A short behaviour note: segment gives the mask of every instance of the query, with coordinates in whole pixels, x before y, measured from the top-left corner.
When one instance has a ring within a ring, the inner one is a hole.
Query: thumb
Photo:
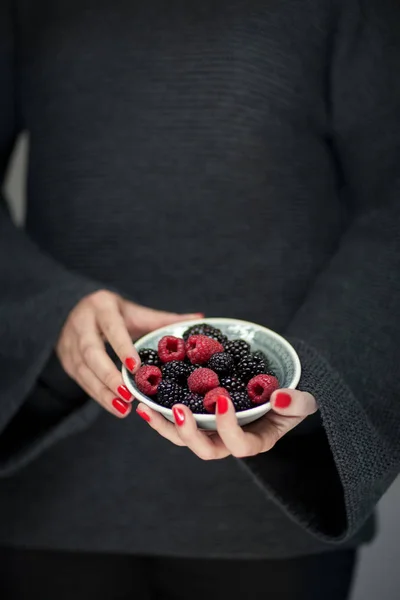
[[[271,404],[272,408],[276,414],[288,417],[295,417],[304,418],[314,413],[318,410],[317,404],[314,396],[307,392],[289,389],[283,389],[275,391],[271,398]]]
[[[156,329],[183,321],[205,318],[203,313],[193,313],[181,314],[157,310],[148,308],[125,300],[122,311],[126,324],[128,330],[133,337],[139,337]]]

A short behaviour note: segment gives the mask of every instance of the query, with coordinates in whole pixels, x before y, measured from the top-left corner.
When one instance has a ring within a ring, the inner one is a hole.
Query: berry
[[[188,407],[194,414],[204,414],[206,411],[203,402],[203,397],[199,394],[191,392],[188,392],[184,397],[181,403]]]
[[[165,336],[158,342],[158,353],[159,357],[163,363],[174,361],[183,361],[186,355],[185,348],[185,343],[183,339],[172,336]]]
[[[215,413],[216,409],[216,405],[219,397],[223,395],[230,397],[226,389],[222,387],[217,387],[208,392],[207,393],[204,398],[204,406],[205,410],[209,413]]]
[[[174,404],[182,402],[184,395],[184,389],[180,386],[176,382],[168,380],[162,380],[158,386],[157,395],[157,400],[160,405],[170,409]]]
[[[226,388],[227,390],[230,394],[235,392],[244,391],[245,391],[246,387],[245,383],[235,376],[228,376],[226,377],[221,377],[220,382],[222,387]]]
[[[223,346],[217,341],[204,335],[191,335],[186,343],[186,352],[192,364],[205,364],[216,353],[223,353]]]
[[[239,361],[250,353],[250,345],[244,340],[238,339],[236,340],[228,341],[225,345],[225,351],[231,355],[236,363],[240,362]]]
[[[186,385],[188,377],[192,373],[194,368],[193,366],[181,361],[172,361],[167,363],[162,366],[162,373],[163,379],[167,379],[178,383],[182,385]]]
[[[227,341],[227,337],[218,329],[210,325],[205,323],[194,325],[192,326],[184,332],[182,337],[186,341],[193,335],[204,335],[208,337],[216,340],[224,345]]]
[[[262,404],[268,401],[275,390],[279,388],[279,383],[277,378],[273,376],[265,374],[261,374],[252,378],[249,382],[247,386],[248,394],[251,400],[255,404]]]
[[[188,381],[188,386],[191,391],[200,394],[205,394],[212,389],[219,386],[219,380],[217,374],[211,370],[207,368],[198,368],[189,376]]]
[[[238,371],[240,376],[246,383],[253,377],[260,374],[266,374],[268,370],[268,365],[261,356],[254,353],[252,353],[247,356],[241,359],[238,365]]]
[[[254,408],[254,404],[251,401],[247,393],[245,392],[236,392],[231,395],[231,398],[236,411],[238,412]]]
[[[140,367],[135,376],[135,381],[137,386],[140,391],[148,396],[153,396],[157,393],[159,385],[162,379],[162,374],[159,368],[153,365],[145,365]]]
[[[234,361],[233,357],[229,354],[225,352],[218,352],[212,356],[208,362],[208,368],[214,371],[218,374],[228,374],[233,372],[234,366]]]
[[[139,351],[139,355],[141,360],[142,365],[154,365],[158,367],[162,366],[161,365],[161,362],[158,356],[158,354],[156,350],[146,348]]]

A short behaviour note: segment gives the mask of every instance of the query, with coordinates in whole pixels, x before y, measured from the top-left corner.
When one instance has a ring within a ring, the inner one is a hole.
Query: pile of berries
[[[167,336],[161,338],[158,344],[158,350],[144,349],[139,352],[142,364],[135,377],[138,389],[163,407],[171,408],[176,404],[184,404],[196,414],[215,413],[218,396],[227,395],[231,400],[237,412],[250,409],[269,400],[271,395],[279,386],[279,382],[274,373],[270,370],[267,357],[260,351],[252,352],[249,344],[243,340],[230,340],[218,329],[207,324],[197,324],[185,331],[182,338]]]

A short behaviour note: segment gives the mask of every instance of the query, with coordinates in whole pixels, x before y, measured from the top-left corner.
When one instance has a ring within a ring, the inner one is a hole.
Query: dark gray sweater
[[[396,0],[207,0],[197,2],[148,0],[2,0],[0,8],[0,172],[3,176],[17,135],[25,129],[31,135],[26,230],[15,228],[2,200],[0,209],[0,545],[196,556],[291,556],[355,545],[371,536],[371,527],[364,527],[376,504],[398,473],[400,462],[400,235],[400,7]],[[141,303],[173,311],[204,311],[210,316],[239,317],[267,325],[291,339],[300,354],[304,373],[300,387],[316,395],[321,412],[280,442],[272,452],[244,461],[229,460],[205,463],[160,438],[135,415],[122,422],[105,413],[67,378],[52,354],[59,332],[70,310],[86,293],[108,286]]]

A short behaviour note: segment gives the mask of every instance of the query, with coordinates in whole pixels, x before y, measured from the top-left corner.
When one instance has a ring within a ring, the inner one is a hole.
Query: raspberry
[[[250,353],[250,345],[244,340],[239,339],[237,340],[228,341],[225,345],[225,351],[231,355],[236,363],[240,362],[239,361]]]
[[[158,367],[161,366],[161,362],[159,358],[156,350],[146,348],[139,351],[139,355],[141,360],[142,365],[154,365]]]
[[[247,356],[241,359],[237,366],[240,376],[246,383],[253,377],[260,374],[266,374],[268,371],[268,365],[265,354],[256,352],[258,353],[252,353]]]
[[[218,374],[228,374],[232,372],[234,368],[234,361],[233,357],[229,354],[225,352],[218,352],[213,355],[210,359],[207,366]]]
[[[172,361],[163,365],[162,369],[162,373],[163,379],[168,379],[176,382],[182,385],[186,385],[188,377],[193,371],[195,367],[193,365],[189,365],[184,362],[180,361]]]
[[[186,342],[190,336],[195,335],[204,335],[218,341],[224,345],[227,341],[227,337],[218,329],[210,325],[205,323],[200,323],[202,324],[193,325],[183,333],[183,338]]]
[[[159,357],[163,363],[174,361],[183,361],[185,357],[185,343],[183,339],[172,336],[165,336],[158,342],[158,353]]]
[[[201,394],[205,394],[209,391],[219,386],[219,380],[217,374],[209,369],[205,368],[198,368],[189,376],[188,381],[188,386],[190,390],[195,393]]]
[[[145,365],[140,367],[135,376],[135,381],[137,386],[140,391],[148,396],[154,396],[157,392],[160,383],[162,379],[162,374],[159,368],[153,365]]]
[[[223,352],[223,346],[219,342],[204,335],[194,335],[189,337],[188,341],[186,343],[186,352],[192,364],[203,364],[207,363],[211,356],[217,353]]]
[[[211,413],[215,413],[216,409],[216,405],[219,397],[223,395],[230,397],[226,389],[221,387],[217,387],[208,392],[207,393],[204,398],[204,407],[207,412]]]
[[[184,389],[180,386],[176,382],[168,380],[162,380],[158,387],[157,396],[157,400],[160,405],[170,409],[174,404],[182,402],[184,395]]]
[[[220,380],[221,386],[227,389],[230,394],[239,391],[245,391],[246,387],[245,383],[235,376],[229,376],[227,377],[222,377]]]
[[[203,402],[203,397],[199,394],[191,392],[188,392],[180,403],[186,406],[195,414],[204,414],[206,411]]]
[[[253,408],[254,408],[254,404],[252,404],[251,400],[246,392],[236,392],[231,395],[231,398],[236,411],[239,412]]]
[[[248,395],[254,404],[262,404],[268,401],[275,390],[279,388],[279,383],[277,378],[273,376],[265,374],[261,374],[252,378],[249,382],[247,386]]]

